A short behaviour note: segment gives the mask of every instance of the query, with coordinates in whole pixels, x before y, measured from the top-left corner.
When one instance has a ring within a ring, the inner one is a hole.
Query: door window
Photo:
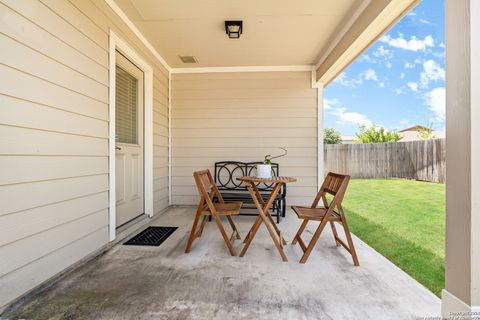
[[[138,144],[138,80],[126,71],[117,65],[116,68],[116,93],[115,97],[116,101],[116,141],[121,143]]]

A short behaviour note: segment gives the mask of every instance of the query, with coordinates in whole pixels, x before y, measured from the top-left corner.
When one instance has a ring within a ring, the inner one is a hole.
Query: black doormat
[[[158,246],[164,242],[178,227],[166,227],[150,226],[123,244],[126,245],[149,246]]]

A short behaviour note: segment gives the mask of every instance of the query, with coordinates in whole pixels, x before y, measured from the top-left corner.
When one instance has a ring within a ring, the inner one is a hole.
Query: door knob
[[[121,147],[117,146],[115,146],[116,151],[117,150],[121,150]]]

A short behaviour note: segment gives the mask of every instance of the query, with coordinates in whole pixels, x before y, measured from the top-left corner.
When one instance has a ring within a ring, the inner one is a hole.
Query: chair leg
[[[334,221],[330,221],[330,224],[336,245],[336,246],[340,246],[340,244],[337,239],[338,239],[338,234],[335,226]]]
[[[293,240],[291,244],[294,245],[298,242],[298,239],[300,239],[301,235],[306,227],[307,224],[309,220],[308,219],[304,219],[302,223]]]
[[[231,242],[224,229],[219,217],[217,216],[213,216],[213,220],[214,219],[221,234],[232,256],[236,256],[236,251]]]
[[[231,227],[232,227],[233,233],[237,236],[234,238],[238,239],[241,239],[241,237],[231,216],[229,215],[228,214],[227,218]]]
[[[352,239],[345,216],[342,213],[342,225],[344,229],[345,235],[347,239],[348,246],[350,250],[351,255],[355,266],[359,266],[359,262],[354,245]]]
[[[196,231],[199,220],[201,215],[203,204],[201,204],[197,210],[192,228],[189,238],[187,242],[187,247],[186,245],[185,253],[189,253],[191,248],[191,246],[196,237]]]
[[[300,263],[304,264],[307,260],[310,254],[317,242],[322,232],[328,221],[329,217],[325,216],[322,220],[319,226],[315,232],[311,240],[300,261]]]
[[[198,237],[201,237],[205,226],[207,220],[207,216],[205,215],[203,218],[200,228],[199,232],[198,233]]]

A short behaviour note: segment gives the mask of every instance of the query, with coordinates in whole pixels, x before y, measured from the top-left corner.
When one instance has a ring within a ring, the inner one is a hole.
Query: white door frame
[[[116,109],[115,100],[115,71],[116,61],[115,52],[116,50],[120,52],[137,66],[144,74],[144,208],[145,214],[151,217],[153,216],[153,70],[149,64],[134,50],[112,30],[110,30],[109,41],[109,237],[110,241],[114,240],[116,236],[116,194],[115,185],[116,181],[115,172],[115,114]]]

